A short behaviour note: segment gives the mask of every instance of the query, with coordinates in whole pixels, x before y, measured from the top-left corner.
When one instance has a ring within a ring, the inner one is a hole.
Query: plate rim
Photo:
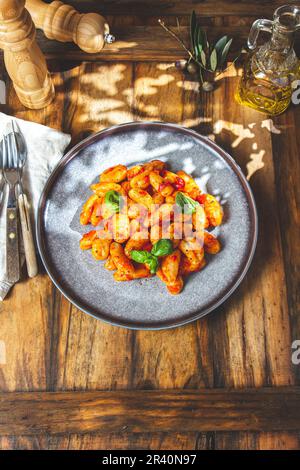
[[[39,199],[35,226],[35,230],[38,250],[43,264],[49,277],[56,287],[70,303],[83,312],[97,319],[112,325],[133,330],[160,330],[176,328],[193,322],[207,315],[215,310],[229,298],[242,282],[250,267],[256,250],[258,235],[258,218],[256,204],[252,190],[245,176],[240,167],[231,155],[213,141],[192,129],[187,128],[178,124],[158,121],[133,121],[111,126],[92,134],[74,145],[59,161],[54,167],[47,180]],[[105,315],[87,308],[69,294],[67,290],[59,282],[51,269],[51,263],[44,252],[42,230],[44,210],[48,193],[57,175],[82,149],[109,135],[113,134],[120,129],[146,128],[155,127],[178,131],[204,142],[218,154],[229,165],[236,175],[241,183],[246,194],[249,206],[251,229],[251,236],[249,240],[249,253],[246,261],[243,267],[239,272],[229,290],[211,305],[187,318],[176,320],[169,320],[165,323],[159,322],[149,325],[142,322],[133,321],[111,320]]]

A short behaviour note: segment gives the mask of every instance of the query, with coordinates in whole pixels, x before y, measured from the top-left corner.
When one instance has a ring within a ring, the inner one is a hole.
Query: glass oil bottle
[[[257,20],[253,23],[248,40],[248,46],[251,51],[254,51],[246,62],[241,80],[237,91],[235,97],[239,103],[250,107],[270,115],[277,115],[285,111],[290,104],[293,91],[293,82],[300,79],[300,64],[293,48],[295,34],[296,30],[300,28],[300,8],[292,5],[286,5],[278,8],[275,12],[273,21],[264,19]],[[266,31],[272,34],[270,40],[257,49],[257,39],[260,31]]]

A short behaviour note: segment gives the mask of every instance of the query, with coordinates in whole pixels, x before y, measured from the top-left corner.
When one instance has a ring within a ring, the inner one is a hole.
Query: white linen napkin
[[[40,195],[47,180],[52,170],[63,154],[71,139],[71,136],[45,126],[36,123],[14,118],[12,119],[16,119],[21,131],[25,138],[28,151],[27,161],[23,171],[23,182],[24,192],[28,195],[29,204],[32,206],[34,215],[38,205]],[[0,217],[0,300],[3,300],[13,284],[8,283],[5,278],[6,268],[6,215],[5,213],[6,201],[3,202]],[[0,139],[1,141],[8,122],[13,118],[0,112]],[[22,255],[21,262],[24,263],[24,256]],[[0,179],[0,188],[1,186],[1,174]]]

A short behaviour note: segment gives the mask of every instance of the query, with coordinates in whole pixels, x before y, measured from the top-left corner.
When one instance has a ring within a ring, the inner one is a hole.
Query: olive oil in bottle
[[[276,115],[285,111],[290,104],[293,90],[293,81],[300,78],[300,71],[299,62],[293,49],[294,37],[296,31],[300,26],[300,8],[289,5],[278,8],[275,12],[273,21],[267,20],[257,20],[252,26],[248,40],[248,46],[250,50],[255,50],[258,35],[261,30],[271,32],[271,39],[248,57],[244,69],[235,97],[238,103],[245,105],[270,115]]]

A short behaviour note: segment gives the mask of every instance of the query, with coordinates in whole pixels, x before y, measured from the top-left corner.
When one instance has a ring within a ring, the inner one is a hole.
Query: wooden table
[[[38,37],[48,57],[56,88],[56,99],[46,110],[30,111],[21,106],[8,80],[8,106],[0,108],[13,115],[69,132],[74,143],[91,133],[118,123],[135,120],[159,120],[178,123],[209,136],[230,153],[248,176],[256,199],[259,216],[259,238],[255,259],[243,283],[229,300],[206,318],[181,328],[165,331],[133,331],[111,326],[81,313],[62,297],[44,272],[30,281],[24,277],[0,306],[0,447],[4,449],[246,449],[299,449],[300,435],[300,365],[292,365],[292,342],[300,338],[299,271],[299,186],[300,106],[293,106],[284,114],[273,119],[235,103],[233,96],[237,84],[239,69],[231,68],[212,94],[199,93],[198,83],[173,67],[173,60],[184,56],[182,50],[157,24],[157,17],[163,17],[171,26],[178,15],[186,35],[187,14],[194,7],[213,36],[228,30],[242,42],[248,34],[249,26],[256,17],[269,17],[279,1],[236,2],[207,0],[203,2],[145,0],[141,1],[103,1],[102,13],[107,14],[119,41],[98,56],[87,56],[71,45],[48,42],[39,32]],[[81,2],[82,10],[97,10],[97,2]]]

